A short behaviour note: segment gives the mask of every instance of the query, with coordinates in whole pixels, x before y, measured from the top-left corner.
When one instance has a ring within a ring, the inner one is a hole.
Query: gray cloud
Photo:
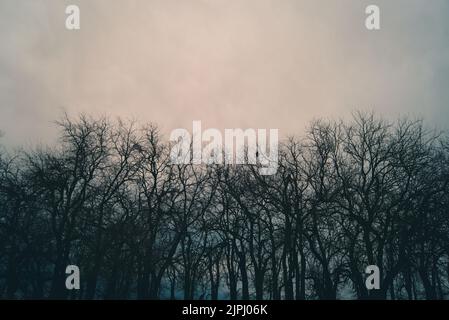
[[[156,1],[140,0],[88,0],[83,1],[37,0],[30,1],[0,0],[0,128],[5,134],[4,140],[13,145],[52,141],[54,129],[51,123],[66,109],[71,115],[81,112],[130,118],[159,123],[166,132],[178,127],[190,128],[192,120],[202,120],[205,127],[229,127],[279,128],[283,135],[301,132],[307,122],[316,117],[346,117],[353,109],[369,109],[393,117],[404,114],[423,117],[434,125],[446,128],[449,123],[448,93],[449,77],[449,3],[444,0],[398,0],[392,1],[318,0],[255,0],[239,1],[217,0]],[[382,30],[370,33],[364,27],[364,8],[373,2],[381,7]],[[69,4],[79,4],[81,11],[81,30],[74,32],[64,30],[65,8]]]

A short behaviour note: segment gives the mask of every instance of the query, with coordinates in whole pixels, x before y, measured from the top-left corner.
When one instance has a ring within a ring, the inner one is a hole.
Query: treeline
[[[371,114],[356,113],[350,121],[314,121],[303,137],[286,139],[280,148],[279,169],[275,176],[261,176],[255,165],[218,166],[174,165],[170,162],[170,146],[153,125],[140,126],[135,123],[80,117],[76,119],[65,118],[59,122],[60,138],[57,146],[9,153],[3,151],[0,157],[0,298],[127,299],[371,299],[446,299],[449,295],[449,146],[446,136],[427,131],[421,121],[401,120],[390,123]],[[65,287],[66,266],[76,264],[81,271],[81,289],[68,291]],[[365,267],[376,264],[380,270],[380,289],[367,291]]]

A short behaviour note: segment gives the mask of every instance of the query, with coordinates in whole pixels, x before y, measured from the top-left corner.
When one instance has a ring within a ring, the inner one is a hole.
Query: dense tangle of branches
[[[443,299],[449,297],[449,147],[446,137],[426,130],[421,121],[401,120],[390,123],[371,114],[356,113],[350,121],[314,121],[303,137],[286,139],[280,148],[279,169],[275,176],[261,176],[255,166],[245,165],[228,166],[171,165],[169,157],[169,145],[161,136],[156,126],[81,117],[75,119],[65,118],[59,122],[60,140],[54,147],[0,153],[0,298],[127,299],[372,299]],[[70,264],[78,265],[81,271],[81,289],[70,291],[65,288],[65,267]],[[368,291],[365,286],[365,267],[374,264],[380,268],[381,289]]]

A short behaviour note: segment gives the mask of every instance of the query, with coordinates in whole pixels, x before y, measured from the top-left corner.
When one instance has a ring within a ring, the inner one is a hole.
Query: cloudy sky
[[[193,0],[0,0],[0,129],[4,134],[0,143],[17,146],[52,141],[56,132],[52,121],[60,117],[64,110],[73,115],[80,113],[137,119],[141,122],[157,122],[167,134],[174,128],[191,128],[192,120],[201,120],[204,127],[231,128],[279,128],[281,135],[300,133],[311,119],[319,117],[346,117],[355,109],[373,110],[392,118],[402,115],[421,117],[439,128],[449,128],[449,1],[443,0]],[[365,6],[376,3],[381,9],[381,30],[372,32],[365,28]],[[65,7],[70,4],[77,4],[81,11],[81,31],[65,30]]]

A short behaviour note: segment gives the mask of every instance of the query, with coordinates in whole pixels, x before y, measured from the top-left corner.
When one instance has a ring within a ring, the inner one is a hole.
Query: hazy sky
[[[0,0],[0,130],[6,134],[0,141],[14,146],[51,141],[55,133],[52,121],[61,116],[63,110],[74,115],[80,112],[136,119],[140,121],[158,123],[166,134],[175,128],[191,128],[192,120],[201,120],[204,127],[231,128],[279,128],[281,135],[299,133],[310,120],[317,117],[346,117],[355,109],[374,110],[389,117],[407,114],[422,117],[432,124],[446,129],[449,123],[449,0],[321,0],[159,0],[88,0],[84,1],[38,0]],[[381,31],[369,31],[364,27],[365,6],[376,3],[381,8]],[[81,31],[65,30],[65,7],[70,4],[79,5],[81,12]]]

